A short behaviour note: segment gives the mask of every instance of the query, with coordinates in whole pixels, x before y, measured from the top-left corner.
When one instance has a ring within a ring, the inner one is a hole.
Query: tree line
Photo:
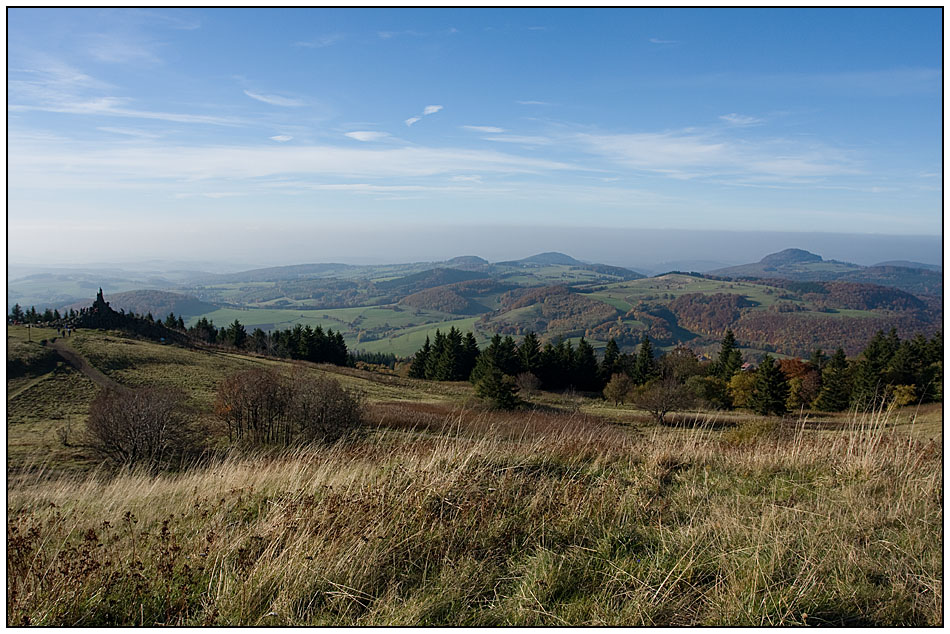
[[[337,365],[349,365],[349,358],[346,344],[342,332],[335,332],[329,327],[325,332],[320,325],[315,328],[298,324],[284,330],[265,331],[259,327],[248,333],[245,327],[236,318],[230,325],[217,329],[212,321],[203,317],[187,330],[189,336],[204,343],[222,345],[267,355],[321,363],[329,363]]]
[[[634,354],[622,353],[612,338],[599,358],[584,337],[575,346],[562,338],[542,345],[536,334],[530,331],[519,343],[511,336],[494,335],[486,348],[480,350],[472,332],[463,334],[453,327],[446,333],[437,330],[433,341],[428,338],[412,359],[409,377],[446,381],[468,380],[475,384],[478,393],[499,407],[515,407],[519,401],[517,393],[538,389],[557,391],[571,388],[586,392],[599,392],[614,403],[637,402],[661,421],[666,412],[696,405],[717,409],[745,408],[764,415],[804,409],[834,412],[854,407],[865,408],[891,402],[901,405],[942,399],[942,334],[938,332],[930,339],[921,333],[909,340],[900,340],[895,329],[877,332],[857,358],[848,359],[841,347],[829,356],[821,348],[814,350],[809,359],[777,359],[767,353],[756,367],[745,362],[732,331],[727,329],[715,359],[702,361],[690,348],[680,345],[658,356],[649,337],[644,334]]]

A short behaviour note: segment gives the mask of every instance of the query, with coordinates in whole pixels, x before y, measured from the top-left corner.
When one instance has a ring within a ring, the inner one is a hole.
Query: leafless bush
[[[292,422],[297,440],[308,442],[316,441],[333,442],[357,429],[361,425],[363,414],[363,404],[361,398],[342,387],[338,381],[332,378],[307,376],[300,373],[292,378],[290,384],[288,409],[289,417]]]
[[[201,438],[193,414],[185,408],[183,394],[176,390],[152,388],[145,388],[132,391],[104,390],[91,403],[86,426],[86,444],[102,457],[117,464],[132,465],[145,465],[152,468],[168,467],[200,450]]]
[[[278,373],[265,369],[253,369],[234,374],[220,384],[214,406],[215,414],[227,424],[230,441],[248,440],[253,443],[270,444],[280,442],[288,444],[293,433],[287,417],[288,401],[288,387],[285,380]]]
[[[534,394],[540,390],[540,379],[532,373],[528,372],[524,372],[517,375],[515,379],[515,382],[519,389],[520,393],[525,394]]]
[[[315,441],[332,442],[356,429],[362,423],[362,403],[360,398],[346,390],[334,379],[309,375],[301,371],[289,376],[268,369],[253,369],[233,375],[220,384],[215,403],[215,414],[227,424],[230,441],[247,441],[254,444],[280,444],[287,446],[298,443]]]
[[[662,378],[650,382],[635,391],[633,401],[635,405],[651,413],[657,423],[662,424],[667,413],[688,408],[694,403],[694,398],[685,386],[672,378]]]

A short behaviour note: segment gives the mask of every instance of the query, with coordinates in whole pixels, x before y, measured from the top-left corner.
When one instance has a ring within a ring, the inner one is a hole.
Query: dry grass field
[[[68,415],[80,423],[96,388],[70,368],[58,367],[32,385],[21,382],[8,396],[8,439],[18,467],[7,475],[7,624],[59,626],[160,625],[755,625],[942,626],[943,508],[941,409],[886,411],[821,420],[741,417],[725,422],[712,413],[691,413],[660,428],[631,408],[612,408],[570,395],[544,397],[536,409],[509,413],[484,411],[464,384],[439,385],[357,371],[312,367],[312,373],[330,372],[367,395],[366,432],[332,446],[312,446],[283,451],[220,451],[212,461],[165,474],[109,470],[56,443],[55,427]],[[69,342],[112,379],[133,386],[153,383],[184,386],[195,404],[209,403],[217,380],[231,370],[273,361],[135,342],[104,333],[81,333]]]

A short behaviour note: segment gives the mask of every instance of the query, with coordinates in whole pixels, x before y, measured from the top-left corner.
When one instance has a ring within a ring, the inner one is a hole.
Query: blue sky
[[[465,234],[489,227],[562,227],[567,241],[574,226],[613,229],[721,229],[941,236],[942,229],[941,9],[715,9],[225,10],[9,9],[8,18],[9,253],[11,260],[158,257],[243,259],[267,264],[363,257],[368,233],[399,238],[372,241],[376,258],[402,260],[491,251],[490,245],[466,245]]]

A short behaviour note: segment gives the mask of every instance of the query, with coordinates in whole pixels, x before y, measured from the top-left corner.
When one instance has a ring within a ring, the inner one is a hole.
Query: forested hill
[[[829,260],[798,248],[771,254],[755,265],[718,270],[718,274],[670,273],[648,278],[622,267],[585,263],[561,253],[544,253],[518,260],[491,263],[476,256],[461,256],[438,264],[418,263],[366,266],[319,264],[261,269],[216,280],[177,285],[171,292],[153,290],[105,294],[115,307],[163,320],[169,312],[185,317],[189,328],[202,319],[221,327],[238,321],[249,330],[285,330],[298,324],[341,333],[352,350],[405,356],[413,353],[438,328],[471,328],[482,344],[497,333],[521,336],[532,331],[545,340],[586,338],[597,349],[613,338],[622,349],[634,348],[645,334],[662,349],[684,344],[699,352],[713,348],[727,328],[734,330],[740,345],[751,351],[801,355],[817,347],[855,352],[878,330],[896,329],[901,338],[933,333],[942,327],[942,278],[938,272],[894,266],[865,267]],[[38,305],[40,322],[46,307]]]

